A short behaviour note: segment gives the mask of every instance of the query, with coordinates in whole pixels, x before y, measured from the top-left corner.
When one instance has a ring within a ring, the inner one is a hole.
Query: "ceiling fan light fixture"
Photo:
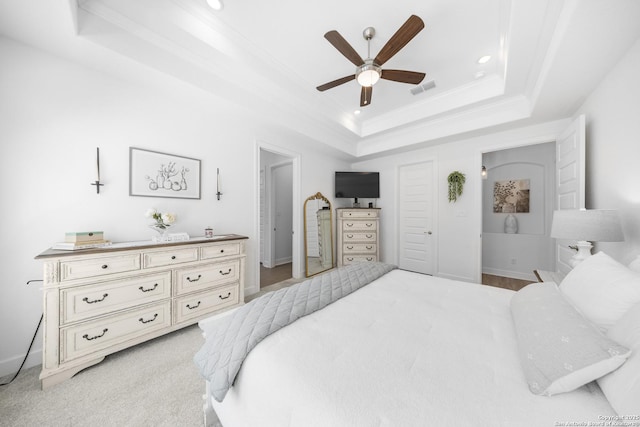
[[[381,76],[381,68],[373,63],[372,60],[367,60],[364,64],[358,67],[356,74],[356,78],[359,84],[364,87],[370,87],[376,84],[379,80]]]
[[[207,4],[213,9],[217,11],[219,11],[223,9],[224,5],[222,1],[223,0],[207,0]]]

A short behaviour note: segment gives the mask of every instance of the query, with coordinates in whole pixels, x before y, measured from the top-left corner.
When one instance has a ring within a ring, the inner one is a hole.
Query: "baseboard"
[[[275,261],[275,265],[277,266],[290,263],[292,262],[292,258],[290,255],[290,257],[279,259]]]
[[[7,381],[13,377],[19,368],[25,356],[23,355],[1,361],[0,362],[0,378],[5,377],[9,377]],[[27,359],[22,369],[24,370],[36,366],[41,365],[42,361],[42,350],[32,350]]]
[[[529,280],[533,282],[537,282],[538,281],[533,273],[526,273],[513,271],[496,269],[488,268],[483,268],[482,271],[483,274],[506,277],[516,279],[525,280]]]

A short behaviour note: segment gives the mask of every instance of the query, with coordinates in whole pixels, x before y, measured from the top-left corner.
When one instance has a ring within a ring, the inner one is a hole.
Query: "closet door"
[[[585,116],[581,114],[560,136],[556,142],[556,209],[585,209],[585,135],[586,131]],[[576,242],[556,238],[556,270],[566,275],[572,268],[569,262],[574,253],[568,246]]]
[[[399,209],[399,255],[398,264],[400,268],[425,274],[435,274],[435,231],[433,225],[434,205],[433,178],[433,161],[428,161],[399,167],[398,191],[399,197],[398,203]]]

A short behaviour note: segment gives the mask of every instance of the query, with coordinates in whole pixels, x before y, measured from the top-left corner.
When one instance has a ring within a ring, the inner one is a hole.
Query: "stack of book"
[[[104,233],[101,231],[92,231],[88,232],[70,232],[65,234],[65,241],[56,243],[52,247],[52,249],[61,250],[75,250],[97,248],[108,246],[112,243],[108,240],[104,240]]]

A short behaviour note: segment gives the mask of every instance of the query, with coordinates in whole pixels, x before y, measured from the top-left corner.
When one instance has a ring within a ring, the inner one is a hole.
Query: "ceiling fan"
[[[373,60],[370,56],[370,40],[375,34],[375,28],[367,27],[363,32],[363,36],[368,44],[368,57],[364,60],[342,36],[335,30],[327,32],[324,36],[335,48],[357,67],[354,75],[350,75],[324,84],[317,87],[317,91],[324,91],[356,79],[361,86],[360,107],[370,105],[372,96],[372,87],[380,78],[400,82],[412,84],[418,84],[425,78],[425,73],[401,70],[383,70],[381,66],[397,53],[424,28],[424,23],[421,18],[415,15],[411,15],[408,20],[404,23],[384,46]]]

